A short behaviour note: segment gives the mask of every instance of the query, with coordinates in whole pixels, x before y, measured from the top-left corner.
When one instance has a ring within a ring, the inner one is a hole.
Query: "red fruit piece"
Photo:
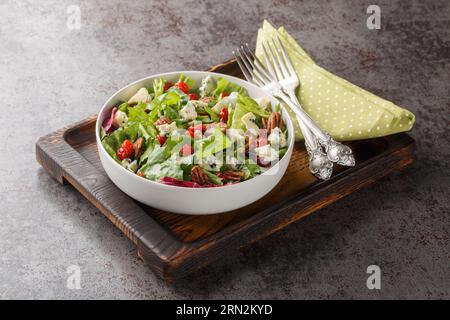
[[[164,87],[163,90],[166,91],[171,87],[173,86],[173,83],[169,81],[168,81],[164,83]]]
[[[198,98],[197,94],[193,93],[189,94],[188,95],[189,100],[198,100]]]
[[[203,134],[206,130],[206,125],[202,124],[197,124],[199,125],[192,126],[188,128],[188,133],[193,139],[195,136],[195,131],[201,131]]]
[[[223,93],[220,93],[219,98],[222,99],[227,96],[229,96],[229,94],[225,92],[221,92]]]
[[[187,156],[191,155],[193,151],[191,145],[187,143],[184,145],[183,146],[180,151],[182,155],[183,156]]]
[[[220,111],[219,116],[222,122],[226,123],[228,119],[228,108],[224,108]]]
[[[156,138],[159,142],[161,146],[162,145],[166,142],[166,140],[167,138],[165,136],[161,135],[157,135]]]
[[[183,92],[186,94],[190,93],[189,92],[189,88],[186,83],[182,82],[178,82],[174,85],[177,87]]]
[[[133,143],[129,140],[127,139],[123,141],[123,142],[119,148],[116,153],[120,160],[122,160],[126,158],[132,158],[132,157],[134,154],[134,150]]]

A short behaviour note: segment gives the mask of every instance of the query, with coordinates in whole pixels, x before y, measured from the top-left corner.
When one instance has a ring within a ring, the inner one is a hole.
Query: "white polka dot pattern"
[[[414,123],[415,117],[411,112],[356,86],[316,65],[311,58],[283,28],[276,29],[266,21],[263,22],[263,28],[259,30],[256,49],[256,55],[262,59],[262,42],[268,40],[277,35],[284,45],[297,73],[301,84],[297,92],[298,97],[303,107],[318,124],[336,139],[341,140],[354,140],[378,137],[410,130]],[[303,139],[293,111],[287,110],[294,121],[296,137],[297,141]]]

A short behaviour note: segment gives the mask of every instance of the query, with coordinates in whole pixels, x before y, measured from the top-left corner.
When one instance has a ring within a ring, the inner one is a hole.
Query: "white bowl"
[[[288,129],[288,149],[282,159],[264,173],[249,180],[236,184],[211,188],[189,188],[167,185],[142,178],[125,169],[108,154],[102,145],[99,133],[103,121],[110,113],[110,109],[122,101],[127,101],[140,87],[152,87],[153,79],[162,78],[175,83],[181,73],[195,80],[198,85],[205,76],[210,75],[215,78],[222,77],[247,89],[250,96],[254,98],[267,97],[271,102],[273,106],[277,105],[278,101],[253,84],[235,77],[216,73],[196,71],[181,71],[175,72],[158,74],[139,80],[128,85],[118,91],[108,99],[101,109],[96,122],[96,141],[101,162],[107,174],[116,186],[128,195],[138,201],[155,208],[181,214],[199,215],[220,213],[240,208],[252,203],[264,196],[275,187],[285,173],[292,153],[294,142],[294,130],[291,120],[286,111],[282,108],[282,117]]]

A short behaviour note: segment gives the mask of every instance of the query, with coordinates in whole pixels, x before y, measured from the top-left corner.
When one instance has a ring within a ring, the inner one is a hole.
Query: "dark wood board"
[[[36,159],[60,184],[69,183],[79,191],[125,234],[137,247],[139,256],[163,279],[172,280],[186,275],[201,268],[241,247],[248,245],[265,237],[357,190],[374,182],[396,170],[412,163],[414,140],[404,133],[375,139],[356,141],[349,143],[356,157],[356,166],[351,168],[336,167],[335,173],[329,181],[320,182],[309,173],[306,150],[301,142],[296,144],[287,172],[276,188],[263,198],[255,203],[241,209],[219,215],[190,216],[171,213],[151,208],[135,201],[119,190],[108,178],[102,167],[98,156],[94,131],[96,115],[61,129],[39,139],[36,144]],[[242,77],[236,62],[231,60],[210,69],[212,71]]]

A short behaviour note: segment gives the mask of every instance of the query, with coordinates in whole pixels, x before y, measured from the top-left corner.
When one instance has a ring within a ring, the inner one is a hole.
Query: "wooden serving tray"
[[[188,274],[239,248],[261,239],[272,233],[353,192],[378,180],[394,171],[412,163],[413,139],[406,134],[401,134],[375,139],[351,142],[350,145],[356,157],[356,166],[351,168],[337,167],[331,179],[325,182],[320,182],[308,172],[308,158],[303,143],[296,144],[287,172],[276,188],[263,198],[255,203],[241,209],[223,214],[200,216],[190,216],[161,211],[144,205],[132,199],[119,190],[108,178],[102,167],[98,156],[94,131],[96,116],[92,116],[82,121],[40,138],[36,144],[36,159],[60,183],[70,183],[107,217],[136,245],[139,256],[163,279],[171,280]],[[234,59],[209,69],[211,71],[243,77]]]

